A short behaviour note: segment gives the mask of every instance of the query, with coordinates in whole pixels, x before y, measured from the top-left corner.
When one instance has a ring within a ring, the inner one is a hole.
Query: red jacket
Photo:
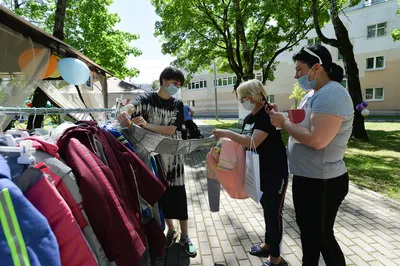
[[[69,208],[54,186],[49,182],[48,178],[42,177],[39,181],[28,190],[25,193],[26,198],[46,217],[56,237],[59,247],[62,266],[87,265],[98,265],[95,258],[88,245]],[[40,169],[44,172],[48,173],[48,168],[44,164]]]
[[[144,251],[145,232],[141,219],[141,211],[137,193],[138,189],[143,198],[152,205],[161,197],[165,188],[137,157],[109,133],[95,126],[87,127],[75,127],[67,130],[57,143],[60,149],[59,153],[73,170],[78,179],[83,199],[83,205],[93,229],[110,261],[116,261],[117,265],[137,265]],[[107,166],[97,157],[93,137],[100,141],[107,157]],[[151,233],[158,236],[163,250],[165,238],[160,229]]]

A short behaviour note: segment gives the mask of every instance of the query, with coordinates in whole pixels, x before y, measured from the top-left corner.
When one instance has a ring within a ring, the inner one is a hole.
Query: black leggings
[[[280,257],[280,246],[282,238],[283,231],[282,216],[282,211],[284,204],[285,195],[288,182],[288,178],[287,176],[275,179],[277,181],[272,184],[268,184],[260,200],[262,206],[264,211],[265,227],[265,243],[270,245],[269,251],[271,256],[276,257]]]
[[[340,247],[335,238],[333,229],[338,209],[348,192],[349,184],[349,179],[348,172],[338,177],[324,180],[297,176],[293,176],[293,199],[296,216],[296,221],[300,231],[303,254],[303,265],[308,266],[317,266],[321,252],[327,266],[345,266],[345,259]]]

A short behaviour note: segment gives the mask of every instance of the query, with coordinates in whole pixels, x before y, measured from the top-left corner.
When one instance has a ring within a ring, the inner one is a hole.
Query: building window
[[[365,6],[369,6],[384,2],[389,1],[387,0],[365,0],[364,5]]]
[[[321,40],[317,37],[309,39],[308,40],[308,45],[310,46],[316,44],[322,44]]]
[[[383,101],[384,97],[384,89],[382,88],[367,88],[365,91],[365,99],[368,100],[379,100]]]
[[[195,107],[195,101],[193,100],[189,100],[188,102],[188,106],[191,107]]]
[[[385,57],[383,56],[379,56],[375,57],[371,57],[366,59],[366,69],[369,70],[373,70],[384,69],[385,67]]]
[[[262,74],[263,73],[257,73],[256,75],[256,79],[262,82],[262,77],[263,79]]]
[[[383,22],[385,23],[374,24],[376,25],[371,25],[367,27],[367,38],[371,38],[375,37],[384,36],[386,35],[387,22]]]
[[[340,82],[341,84],[344,88],[348,89],[347,86],[347,79],[344,79]]]
[[[274,96],[275,95],[268,95],[268,101],[272,103],[275,103]]]
[[[228,86],[233,86],[236,82],[237,79],[236,76],[231,76],[229,77],[217,78],[217,87]],[[215,84],[215,80],[213,80],[213,84]]]
[[[207,83],[204,79],[203,81],[198,81],[192,82],[188,84],[188,88],[189,90],[194,89],[192,90],[196,89],[200,89],[207,88]]]

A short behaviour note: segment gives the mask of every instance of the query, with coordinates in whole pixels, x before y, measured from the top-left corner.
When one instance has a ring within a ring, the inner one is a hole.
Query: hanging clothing
[[[54,157],[54,153],[50,154],[38,150],[35,154],[36,163],[44,162],[49,168],[49,174],[54,182],[54,184],[60,194],[65,200],[71,210],[73,215],[81,230],[84,234],[89,245],[96,258],[99,265],[102,266],[113,266],[116,264],[108,260],[100,243],[93,231],[93,230],[89,222],[85,211],[82,207],[82,197],[74,175],[70,167]],[[48,143],[46,144],[53,145]]]
[[[48,167],[42,163],[34,167],[28,168],[22,176],[21,175],[20,181],[27,181],[35,179],[34,176],[40,176],[39,180],[23,191],[26,197],[46,218],[49,223],[52,230],[56,237],[59,247],[61,262],[63,266],[85,265],[92,266],[98,265],[96,260],[87,243],[68,206],[55,187],[51,184],[49,180],[43,173],[48,173]]]
[[[0,217],[2,229],[0,232],[0,257],[1,265],[31,265],[33,266],[50,265],[54,266],[61,265],[59,249],[55,236],[46,219],[29,201],[11,179],[10,174],[10,169],[2,156],[0,156]]]
[[[154,204],[164,191],[164,187],[136,156],[109,133],[97,127],[95,122],[85,122],[86,127],[77,127],[68,129],[57,143],[60,149],[60,154],[76,174],[82,195],[84,207],[90,222],[109,260],[115,260],[118,265],[137,265],[145,249],[145,232],[141,219],[141,213],[137,190],[149,204]],[[94,143],[94,137],[102,143],[109,165],[104,165],[98,158]],[[160,232],[155,231],[150,233],[159,235],[159,246],[163,245],[165,238],[160,228]],[[97,207],[100,205],[109,207],[106,211]]]

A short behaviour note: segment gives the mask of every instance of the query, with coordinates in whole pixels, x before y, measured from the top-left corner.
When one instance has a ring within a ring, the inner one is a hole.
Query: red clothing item
[[[46,177],[43,177],[28,190],[25,193],[26,198],[46,217],[52,230],[56,237],[59,247],[61,261],[62,265],[84,265],[93,266],[98,265],[96,260],[88,245],[69,208],[64,200],[55,188]]]
[[[44,140],[39,137],[33,136],[30,137],[26,139],[28,140],[32,140],[33,142],[33,148],[44,151],[60,160],[60,157],[58,153],[58,147],[55,145],[48,142]]]
[[[128,208],[131,219],[137,227],[138,232],[144,244],[146,240],[145,236],[155,241],[149,241],[149,245],[152,255],[162,257],[165,250],[165,237],[161,229],[153,227],[153,230],[145,230],[142,223],[141,216],[141,210],[138,192],[143,199],[152,206],[159,200],[164,193],[165,187],[143,162],[130,150],[120,142],[110,133],[96,126],[97,122],[86,121],[81,123],[88,125],[83,128],[93,133],[94,137],[102,144],[104,152],[107,157],[108,166],[112,171],[121,192],[121,197]],[[95,146],[90,143],[86,145],[89,149]],[[73,129],[78,130],[78,128]]]
[[[120,195],[114,174],[109,167],[105,166],[96,156],[77,139],[71,137],[74,136],[90,141],[88,138],[89,131],[83,129],[76,128],[67,132],[58,140],[59,151],[61,156],[71,168],[78,179],[83,201],[83,205],[91,225],[109,261],[115,261],[118,266],[125,266],[139,265],[139,261],[145,249],[137,231],[137,227],[128,217],[128,210]]]

